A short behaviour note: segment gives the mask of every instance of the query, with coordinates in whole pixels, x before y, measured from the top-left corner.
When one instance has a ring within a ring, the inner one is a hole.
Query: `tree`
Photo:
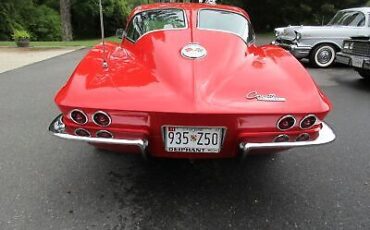
[[[60,0],[60,10],[62,29],[62,37],[63,41],[71,41],[73,38],[72,32],[71,15],[71,4],[70,0]]]

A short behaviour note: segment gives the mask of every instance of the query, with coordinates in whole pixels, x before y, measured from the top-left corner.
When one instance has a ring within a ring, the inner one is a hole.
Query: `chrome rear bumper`
[[[50,133],[55,136],[64,139],[71,140],[82,141],[90,143],[105,144],[113,144],[122,145],[137,146],[140,150],[143,155],[146,159],[147,155],[148,140],[144,139],[112,139],[106,138],[88,137],[84,137],[72,135],[65,132],[65,125],[62,120],[62,115],[58,115],[52,122],[49,127]],[[249,151],[255,149],[283,148],[301,147],[315,145],[319,145],[329,143],[335,140],[336,136],[330,127],[326,124],[322,122],[322,127],[319,132],[319,136],[313,141],[289,142],[277,142],[255,143],[248,143],[242,142],[239,146],[242,151],[243,156],[247,156]]]
[[[146,156],[146,150],[148,145],[148,141],[145,139],[112,139],[108,138],[88,137],[84,137],[72,135],[65,132],[65,125],[62,120],[62,115],[58,115],[52,122],[49,127],[49,132],[53,135],[60,138],[70,140],[82,141],[90,143],[105,144],[112,144],[125,145],[136,146],[141,149],[140,150],[142,154]]]
[[[309,141],[286,142],[280,142],[258,143],[246,143],[244,142],[240,143],[240,148],[245,156],[248,155],[249,150],[258,149],[279,148],[283,148],[302,147],[316,145],[326,144],[331,142],[335,140],[336,137],[333,131],[327,124],[323,123],[322,122],[322,127],[320,131],[319,130],[319,135],[315,140]]]

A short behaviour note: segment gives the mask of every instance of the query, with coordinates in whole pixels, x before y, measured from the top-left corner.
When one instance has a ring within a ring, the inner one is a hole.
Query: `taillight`
[[[82,128],[79,128],[74,131],[76,132],[74,132],[76,136],[89,137],[91,136],[90,132]]]
[[[105,130],[101,130],[97,132],[96,131],[96,136],[100,138],[113,138],[113,134],[110,132]]]
[[[283,130],[287,130],[293,127],[296,123],[296,119],[291,115],[287,115],[279,119],[278,123],[277,124],[278,129]]]
[[[75,109],[76,110],[72,110],[69,115],[70,119],[77,124],[82,125],[86,124],[88,121],[88,119],[85,113],[81,110]]]
[[[296,141],[308,141],[310,139],[310,135],[306,133],[302,133],[304,134],[300,134],[296,139]]]
[[[96,112],[93,116],[93,120],[95,124],[100,126],[105,127],[109,126],[111,124],[111,120],[110,116],[106,113],[102,111],[100,111]]]
[[[315,125],[318,119],[317,118],[315,115],[308,115],[306,116],[302,119],[300,123],[300,127],[303,129],[307,129],[310,128]]]
[[[274,140],[274,142],[288,142],[289,140],[289,136],[284,134],[277,136]]]

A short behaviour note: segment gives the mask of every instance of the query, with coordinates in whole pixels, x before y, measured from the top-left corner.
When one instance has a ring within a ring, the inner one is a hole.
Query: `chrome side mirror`
[[[118,28],[116,31],[116,37],[120,38],[118,39],[124,39],[122,38],[126,37],[126,33],[124,29],[122,28]]]

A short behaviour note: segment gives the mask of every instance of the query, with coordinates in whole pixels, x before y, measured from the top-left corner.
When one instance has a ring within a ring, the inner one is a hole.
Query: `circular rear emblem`
[[[194,44],[189,44],[184,47],[181,51],[182,56],[193,59],[201,58],[207,55],[207,51],[205,48],[198,44],[196,44],[192,43]]]

